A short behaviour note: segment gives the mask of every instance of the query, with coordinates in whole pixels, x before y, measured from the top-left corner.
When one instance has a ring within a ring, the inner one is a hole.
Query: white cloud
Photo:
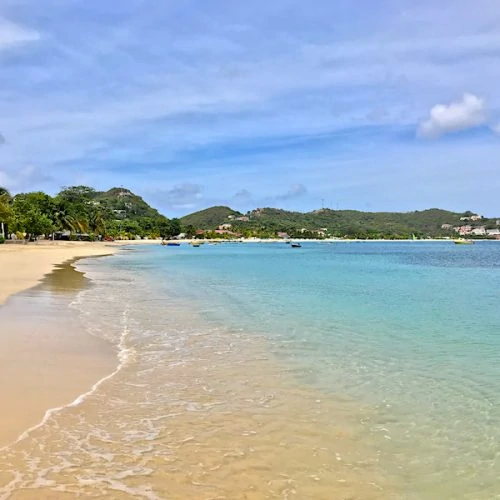
[[[202,186],[190,183],[183,183],[185,184],[175,186],[171,189],[166,191],[158,191],[152,194],[152,197],[159,201],[165,206],[171,209],[177,210],[178,209],[186,209],[193,208],[202,197]]]
[[[491,129],[495,134],[500,135],[500,122],[499,122],[496,124],[491,126]]]
[[[436,138],[444,134],[469,129],[484,124],[487,119],[487,112],[484,100],[472,94],[465,93],[461,101],[451,103],[447,105],[439,104],[433,107],[430,112],[430,118],[422,123],[418,130],[418,137]]]
[[[30,42],[38,41],[40,38],[40,34],[36,31],[28,29],[13,23],[5,19],[0,19],[0,50],[10,48],[13,46]]]

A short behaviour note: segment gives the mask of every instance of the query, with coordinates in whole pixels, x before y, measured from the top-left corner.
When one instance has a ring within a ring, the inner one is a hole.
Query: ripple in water
[[[390,498],[392,488],[379,471],[377,450],[361,435],[359,421],[370,416],[371,410],[360,408],[349,399],[334,398],[297,382],[287,366],[272,356],[267,339],[263,336],[215,325],[198,316],[190,304],[175,295],[163,294],[140,276],[121,268],[117,282],[101,262],[92,262],[82,265],[95,282],[93,287],[80,293],[71,306],[85,321],[91,333],[112,342],[117,348],[118,363],[115,371],[70,405],[50,412],[44,420],[14,445],[0,453],[0,498],[72,498],[79,495],[94,498],[199,499],[276,498]]]

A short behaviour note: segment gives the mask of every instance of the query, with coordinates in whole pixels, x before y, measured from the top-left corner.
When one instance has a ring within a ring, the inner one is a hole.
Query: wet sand
[[[0,385],[2,389],[2,411],[0,415],[0,448],[14,442],[28,429],[40,423],[49,409],[70,403],[102,377],[113,371],[117,363],[115,351],[107,342],[89,335],[80,320],[68,307],[80,289],[91,285],[89,281],[70,263],[57,265],[53,272],[45,277],[39,285],[11,298],[8,303],[0,308]],[[61,252],[57,251],[50,259],[60,256]]]
[[[27,244],[18,243],[14,244],[0,244],[0,305],[6,302],[9,296],[34,286],[42,280],[45,275],[51,272],[54,266],[74,258],[114,254],[119,248],[119,243],[54,242],[47,241]]]

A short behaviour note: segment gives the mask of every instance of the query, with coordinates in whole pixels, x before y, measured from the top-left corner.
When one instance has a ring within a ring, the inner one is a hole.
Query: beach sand
[[[39,242],[27,244],[6,244],[0,245],[0,304],[5,303],[9,296],[34,286],[48,273],[52,271],[54,265],[79,257],[85,257],[112,254],[118,250],[120,244],[114,243],[56,242]]]
[[[27,429],[40,423],[48,409],[71,403],[77,397],[91,388],[94,383],[114,370],[117,363],[115,350],[108,343],[87,333],[82,322],[70,309],[69,305],[79,291],[91,283],[70,264],[80,257],[101,256],[115,253],[119,248],[117,244],[67,242],[0,245],[0,305],[0,380],[2,391],[2,411],[0,415],[0,448],[13,442]]]

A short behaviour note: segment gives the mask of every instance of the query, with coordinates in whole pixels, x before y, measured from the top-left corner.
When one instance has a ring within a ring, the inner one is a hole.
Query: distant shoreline
[[[275,243],[298,242],[323,243],[362,242],[389,242],[394,243],[409,242],[413,243],[434,242],[448,242],[453,243],[457,238],[448,238],[410,239],[357,239],[341,238],[319,239],[313,239],[293,238],[289,239],[265,238],[249,238],[245,239],[187,239],[175,240],[177,239],[164,240],[165,242],[170,243],[190,244],[195,243]],[[472,239],[473,242],[484,241],[500,242],[499,239],[490,238],[492,239]],[[145,241],[137,240],[134,243],[140,244],[142,242],[146,243],[155,242],[160,243],[160,240],[149,240]],[[127,246],[127,242],[121,242]]]

